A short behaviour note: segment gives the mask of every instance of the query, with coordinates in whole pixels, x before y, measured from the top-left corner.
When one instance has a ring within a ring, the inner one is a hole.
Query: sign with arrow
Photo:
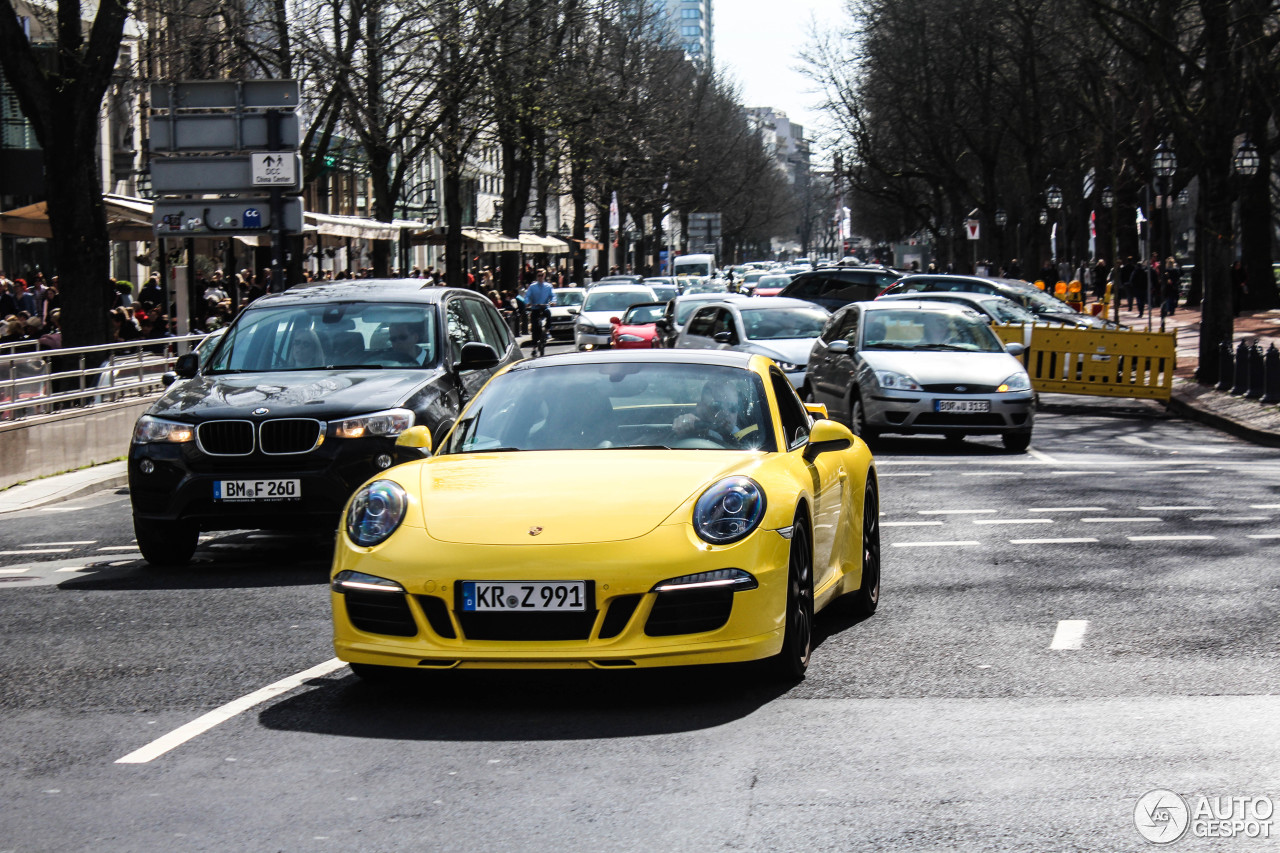
[[[250,154],[252,165],[252,187],[299,187],[297,167],[299,156],[288,152],[264,152]]]

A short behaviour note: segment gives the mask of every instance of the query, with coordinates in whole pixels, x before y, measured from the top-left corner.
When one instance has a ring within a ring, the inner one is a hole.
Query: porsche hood
[[[434,458],[420,465],[420,493],[424,527],[433,539],[462,544],[533,545],[585,544],[640,538],[668,519],[683,503],[723,477],[752,470],[759,453],[731,451],[631,450],[598,450],[590,451],[536,451],[453,455]]]

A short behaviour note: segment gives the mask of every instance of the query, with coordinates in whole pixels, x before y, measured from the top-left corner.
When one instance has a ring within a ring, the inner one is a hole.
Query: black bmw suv
[[[179,379],[136,423],[129,454],[128,471],[136,539],[145,559],[156,565],[180,565],[189,562],[201,530],[254,529],[334,529],[345,502],[362,482],[389,466],[421,456],[420,449],[398,446],[395,439],[412,426],[426,426],[438,445],[466,402],[498,368],[522,357],[507,325],[488,300],[471,291],[422,285],[421,280],[363,280],[302,286],[255,300],[236,320],[209,355],[182,355],[175,369]]]
[[[901,277],[902,273],[886,267],[876,266],[841,266],[816,269],[798,275],[777,295],[785,297],[801,299],[821,306],[833,312],[852,302],[872,300]]]

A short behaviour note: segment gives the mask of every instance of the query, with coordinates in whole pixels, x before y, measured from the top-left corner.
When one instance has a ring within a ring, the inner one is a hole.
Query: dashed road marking
[[[959,541],[916,542],[897,543],[893,543],[891,547],[942,547],[965,546],[978,546],[983,543],[973,540],[963,540]]]
[[[1051,650],[1076,650],[1082,647],[1084,636],[1088,627],[1088,620],[1060,620],[1050,646]]]
[[[1145,475],[1170,475],[1201,474],[1207,474],[1214,473],[1207,469],[1174,469],[1162,470],[1151,469],[1141,472]]]
[[[135,543],[134,545],[114,546],[103,546],[96,549],[99,551],[138,551],[138,547]]]
[[[1249,534],[1247,538],[1262,540],[1280,539],[1280,534]]]
[[[976,514],[993,514],[998,511],[994,509],[968,509],[966,510],[930,510],[918,511],[918,515],[953,515]]]
[[[1254,504],[1249,506],[1252,509],[1280,509],[1280,504]]]
[[[1053,507],[1027,508],[1028,512],[1103,512],[1108,510],[1108,507],[1090,506],[1083,506],[1079,507]]]
[[[1028,524],[1055,524],[1054,520],[1046,518],[1033,518],[1031,519],[974,519],[972,523],[976,525],[1005,525]]]
[[[1211,511],[1217,509],[1217,507],[1209,506],[1139,506],[1138,509],[1142,511]]]
[[[1117,474],[1112,470],[1075,470],[1071,471],[1055,471],[1049,472],[1053,476],[1087,476],[1110,475]]]
[[[1054,465],[1062,464],[1057,459],[1041,451],[1039,451],[1033,448],[1031,448],[1026,451],[1028,455],[1044,463]]]
[[[21,547],[32,548],[37,548],[59,546],[71,546],[96,544],[97,540],[83,540],[80,541],[44,542],[40,543],[24,543]]]
[[[1099,543],[1098,539],[1090,537],[1078,537],[1074,538],[1051,538],[1029,539],[1015,539],[1009,540],[1011,544],[1082,544]]]
[[[1196,516],[1190,520],[1195,521],[1230,522],[1265,521],[1270,520],[1271,516]]]
[[[0,550],[0,555],[7,556],[40,555],[45,554],[60,554],[73,549],[70,548],[53,548],[51,549],[37,549],[15,550]]]
[[[1144,541],[1201,541],[1216,540],[1218,537],[1211,535],[1150,535],[1148,536],[1128,536],[1129,541],[1137,542]]]
[[[29,571],[29,568],[5,568],[0,570],[0,574],[23,574]]]
[[[1122,523],[1145,522],[1162,522],[1164,519],[1157,517],[1087,517],[1079,520],[1083,523]]]
[[[117,760],[117,764],[147,763],[214,727],[259,704],[298,687],[310,679],[321,677],[345,666],[344,662],[334,658],[324,663],[288,677],[226,704],[207,713]]]
[[[964,472],[960,476],[969,477],[989,476],[1002,477],[1021,477],[1025,476],[1025,472],[1019,471],[1006,471],[988,470],[990,471]]]
[[[939,526],[944,525],[942,521],[931,520],[927,521],[907,521],[885,522],[880,523],[882,527],[906,527],[929,526]]]
[[[933,476],[932,473],[896,472],[886,472],[878,474],[880,478],[909,477],[929,477]]]

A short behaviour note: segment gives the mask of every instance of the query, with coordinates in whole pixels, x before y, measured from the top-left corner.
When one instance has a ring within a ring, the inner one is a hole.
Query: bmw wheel
[[[781,680],[796,681],[803,679],[810,659],[812,648],[813,616],[813,591],[812,560],[807,529],[802,518],[798,517],[794,523],[790,546],[787,594],[785,616],[785,632],[781,649],[771,661],[773,673]]]
[[[186,566],[190,561],[198,542],[198,527],[193,523],[186,521],[166,521],[143,519],[135,516],[133,520],[136,540],[140,551],[147,562],[155,567]]]

